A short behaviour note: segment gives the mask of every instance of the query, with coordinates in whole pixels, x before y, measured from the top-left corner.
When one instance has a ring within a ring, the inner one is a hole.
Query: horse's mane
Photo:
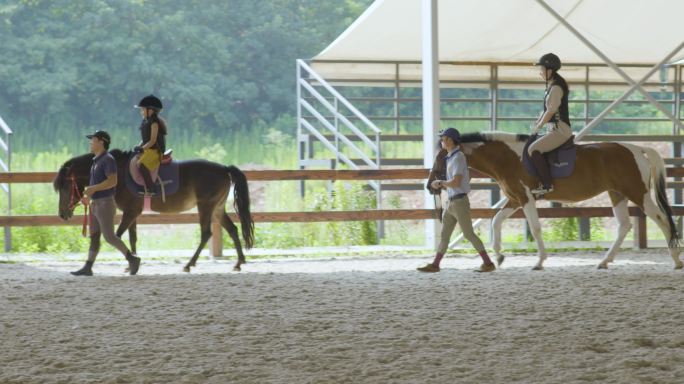
[[[83,155],[77,156],[70,159],[63,163],[58,172],[57,175],[53,181],[53,187],[56,191],[62,188],[67,177],[67,173],[71,167],[76,166],[76,167],[87,164],[90,164],[94,156],[93,154],[85,154]]]
[[[519,134],[504,132],[486,132],[466,133],[462,135],[460,142],[465,144],[468,143],[483,143],[495,141],[506,142],[506,143],[525,142],[529,139],[529,135],[525,134]]]
[[[132,156],[132,151],[126,150],[126,151],[118,149],[113,149],[108,152],[117,160],[122,159],[128,159]]]

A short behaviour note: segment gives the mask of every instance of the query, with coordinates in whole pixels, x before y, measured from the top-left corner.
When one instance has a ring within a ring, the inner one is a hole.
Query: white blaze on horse
[[[618,224],[617,237],[598,267],[603,270],[613,261],[625,237],[632,227],[628,210],[628,200],[639,207],[663,232],[668,243],[668,250],[674,262],[675,269],[681,269],[684,265],[680,259],[679,238],[665,190],[666,169],[662,158],[654,149],[630,144],[606,142],[577,146],[575,168],[569,177],[554,179],[554,191],[542,196],[545,200],[566,203],[586,200],[604,192],[608,192]],[[485,132],[462,135],[461,149],[467,157],[469,167],[494,178],[509,201],[493,218],[493,248],[500,263],[505,259],[501,251],[501,223],[522,207],[538,248],[539,261],[533,269],[542,270],[547,254],[544,246],[535,197],[530,191],[538,185],[538,179],[527,172],[521,160],[524,148],[529,136],[498,132]],[[437,156],[431,178],[446,166],[442,163],[446,151],[441,151]]]

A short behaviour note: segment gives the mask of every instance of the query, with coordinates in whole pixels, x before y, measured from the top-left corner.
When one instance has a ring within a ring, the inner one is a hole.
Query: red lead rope
[[[70,177],[72,185],[70,196],[70,204],[69,208],[72,210],[80,203],[82,203],[82,196],[79,190],[75,176]],[[82,233],[83,237],[87,237],[90,220],[88,205],[84,203],[84,216],[82,229]]]
[[[84,204],[84,216],[82,228],[82,234],[83,238],[88,236],[88,232],[90,221],[90,217],[88,207],[88,205]]]

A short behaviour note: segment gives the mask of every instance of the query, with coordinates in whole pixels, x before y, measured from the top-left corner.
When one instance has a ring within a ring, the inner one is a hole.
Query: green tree
[[[78,0],[22,0],[0,4],[0,39],[3,48],[0,63],[0,114],[16,129],[18,145],[70,145],[86,131],[95,128],[107,129],[135,141],[138,116],[130,107],[142,96],[151,92],[160,95],[165,103],[165,112],[175,138],[191,140],[197,133],[218,136],[249,129],[256,123],[267,125],[282,116],[294,114],[295,59],[312,57],[334,39],[370,4],[371,0],[351,0],[332,2],[305,0],[254,1],[250,0]]]

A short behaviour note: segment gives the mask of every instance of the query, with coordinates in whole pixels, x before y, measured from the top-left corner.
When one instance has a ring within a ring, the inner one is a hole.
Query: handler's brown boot
[[[488,264],[482,264],[479,269],[475,270],[475,272],[481,273],[492,272],[496,270],[494,263],[490,263]]]
[[[78,276],[91,276],[93,275],[92,268],[93,262],[91,261],[87,261],[84,266],[80,269],[76,271],[70,272],[71,275]]]
[[[418,271],[431,273],[438,272],[440,271],[440,267],[439,267],[432,263],[430,263],[426,265],[427,266],[417,268]]]

